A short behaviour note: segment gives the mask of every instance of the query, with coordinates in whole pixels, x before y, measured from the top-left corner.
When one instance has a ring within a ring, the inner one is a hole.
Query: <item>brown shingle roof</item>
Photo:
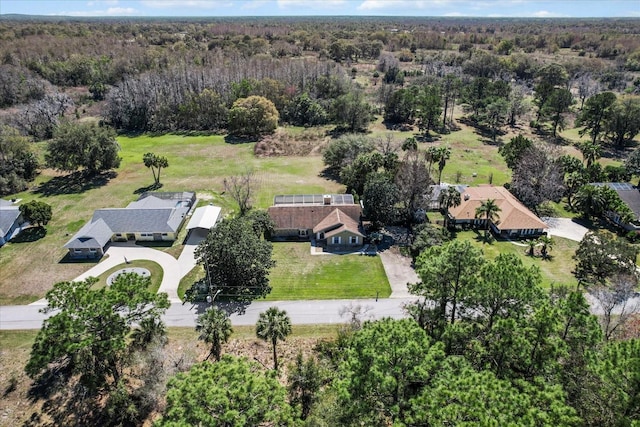
[[[545,229],[549,227],[527,208],[506,189],[498,186],[480,186],[476,187],[468,187],[461,196],[461,202],[460,206],[449,208],[449,215],[458,220],[470,220],[475,219],[476,209],[480,206],[482,202],[490,199],[494,200],[496,204],[501,210],[498,214],[498,219],[496,227],[501,230],[538,229]]]
[[[331,205],[314,205],[310,206],[298,205],[287,205],[285,206],[273,206],[268,209],[268,212],[275,224],[275,229],[313,229],[332,213],[338,207]],[[358,223],[361,215],[361,209],[360,205],[355,204],[353,205],[340,205],[339,210],[350,219]]]
[[[327,238],[344,231],[348,231],[359,236],[364,237],[364,236],[359,230],[359,221],[356,220],[350,217],[339,209],[336,208],[312,229],[314,233],[325,232],[325,237]]]

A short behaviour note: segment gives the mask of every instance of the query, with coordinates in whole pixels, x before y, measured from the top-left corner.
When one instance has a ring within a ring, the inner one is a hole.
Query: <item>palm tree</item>
[[[277,307],[270,307],[267,311],[259,314],[259,318],[256,325],[256,333],[257,337],[266,341],[271,341],[273,349],[274,370],[278,371],[278,363],[276,349],[278,340],[284,340],[291,332],[291,323],[286,311],[278,309]]]
[[[433,155],[433,159],[438,162],[438,185],[440,185],[442,172],[446,165],[446,161],[450,158],[451,153],[451,149],[449,147],[441,146],[436,149]]]
[[[601,157],[602,153],[602,148],[600,144],[593,142],[588,141],[577,144],[577,148],[582,153],[587,169],[597,160]]]
[[[535,246],[537,246],[538,242],[539,241],[531,239],[526,241],[528,248],[527,254],[532,257],[534,256]]]
[[[598,216],[603,212],[606,205],[604,194],[600,188],[600,187],[588,184],[583,186],[579,189],[574,197],[575,206],[582,214],[584,218],[589,219],[593,216]]]
[[[538,242],[542,245],[541,252],[542,258],[545,259],[547,258],[548,254],[552,249],[555,242],[552,237],[548,236],[541,236],[538,240]]]
[[[475,217],[477,218],[484,217],[486,222],[485,235],[485,240],[488,236],[488,233],[490,222],[494,222],[498,219],[498,214],[502,209],[496,204],[494,199],[489,199],[482,202],[480,206],[476,208]]]
[[[208,359],[213,355],[218,362],[220,359],[222,344],[227,342],[230,336],[233,331],[230,320],[226,312],[216,307],[211,307],[198,317],[196,327],[196,331],[200,332],[199,339],[211,345],[211,349],[206,359]]]
[[[142,320],[137,328],[133,331],[131,336],[132,342],[132,347],[138,349],[143,349],[153,342],[155,342],[163,346],[167,343],[167,336],[165,324],[159,319],[149,317]]]
[[[444,224],[446,229],[448,223],[448,210],[453,207],[459,206],[461,203],[461,197],[460,193],[455,186],[450,186],[445,190],[441,192],[439,198],[439,205],[444,217]]]

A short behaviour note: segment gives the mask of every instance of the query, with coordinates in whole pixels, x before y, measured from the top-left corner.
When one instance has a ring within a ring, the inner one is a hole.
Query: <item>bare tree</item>
[[[430,176],[427,166],[427,162],[423,154],[417,150],[408,150],[405,155],[404,159],[400,162],[395,178],[395,182],[398,189],[398,198],[402,207],[401,209],[404,219],[408,225],[416,222],[416,215],[418,211],[425,209],[431,192],[430,186],[433,182]]]
[[[621,274],[613,277],[607,284],[603,285],[593,286],[590,290],[591,295],[597,300],[603,312],[599,319],[606,341],[613,337],[617,330],[622,328],[629,318],[640,312],[640,303],[639,298],[634,298],[635,294],[635,289],[638,283],[638,278],[634,275],[630,275]]]
[[[547,145],[539,144],[531,147],[525,150],[520,159],[514,168],[511,189],[510,189],[519,200],[528,207],[535,210],[545,201],[557,201],[562,197],[564,190],[563,171],[561,163],[558,159],[558,152],[554,148]]]
[[[235,200],[239,207],[240,212],[240,216],[244,216],[252,207],[253,197],[258,187],[258,183],[253,170],[247,170],[241,175],[228,177],[224,179],[224,190]]]

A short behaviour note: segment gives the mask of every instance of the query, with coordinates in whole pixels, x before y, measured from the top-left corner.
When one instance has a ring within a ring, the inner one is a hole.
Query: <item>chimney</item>
[[[465,201],[469,200],[470,196],[468,193],[465,193],[464,195],[464,199]]]
[[[332,203],[332,196],[330,194],[327,194],[323,195],[323,204],[326,205],[331,205]]]

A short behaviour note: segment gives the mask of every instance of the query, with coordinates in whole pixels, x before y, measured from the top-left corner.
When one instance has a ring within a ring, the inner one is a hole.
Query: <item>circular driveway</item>
[[[576,241],[581,241],[588,230],[587,228],[575,222],[569,218],[565,218],[543,217],[542,220],[549,226],[548,233],[551,236],[555,236],[565,238]]]

